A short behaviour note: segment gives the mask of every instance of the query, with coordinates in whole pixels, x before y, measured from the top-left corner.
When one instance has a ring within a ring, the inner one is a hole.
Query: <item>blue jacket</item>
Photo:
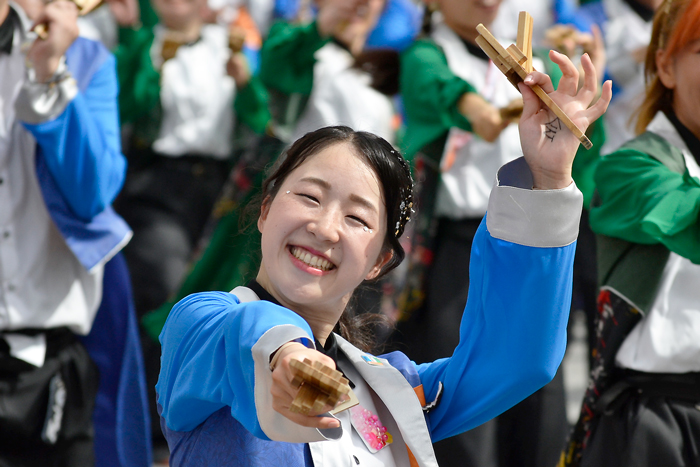
[[[470,430],[508,409],[550,381],[563,358],[572,286],[573,259],[582,197],[574,185],[564,190],[534,191],[522,188],[533,185],[523,175],[523,159],[507,164],[498,175],[503,183],[492,192],[487,216],[475,236],[470,264],[470,290],[460,329],[460,342],[452,357],[417,365],[395,355],[386,359],[385,367],[374,368],[363,363],[362,352],[339,339],[341,350],[393,415],[403,438],[420,465],[437,466],[430,443]],[[189,295],[174,307],[160,336],[162,347],[161,375],[156,386],[164,430],[171,449],[171,466],[214,466],[319,465],[310,463],[325,456],[311,456],[316,449],[333,449],[333,444],[325,442],[311,430],[294,424],[269,408],[269,355],[283,343],[298,338],[313,338],[309,325],[295,312],[269,302],[241,300],[236,289],[231,293],[211,292]],[[425,416],[412,389],[422,383],[426,400],[434,401],[442,384],[444,388],[439,404]],[[276,458],[285,458],[282,464],[274,463]]]
[[[87,271],[104,264],[126,244],[131,236],[130,228],[114,211],[110,206],[123,184],[126,172],[126,160],[121,152],[120,135],[116,97],[118,92],[114,57],[101,43],[79,37],[66,52],[66,63],[80,91],[68,104],[64,111],[55,119],[37,124],[23,124],[37,141],[36,169],[44,200],[51,216],[69,247]]]

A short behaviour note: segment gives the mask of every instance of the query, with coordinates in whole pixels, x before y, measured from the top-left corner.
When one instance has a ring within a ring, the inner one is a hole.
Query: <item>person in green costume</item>
[[[429,34],[419,40],[401,56],[401,91],[407,115],[407,127],[404,147],[414,163],[419,180],[418,215],[412,236],[413,242],[406,285],[398,294],[396,305],[401,318],[393,345],[406,350],[412,359],[423,362],[450,356],[458,338],[459,309],[466,303],[469,287],[469,259],[473,237],[486,211],[488,197],[495,180],[498,165],[518,157],[521,150],[516,128],[506,110],[520,95],[476,43],[476,25],[481,23],[489,27],[497,14],[500,2],[440,0],[430,22]],[[455,438],[444,440],[436,445],[436,454],[441,466],[550,465],[556,462],[567,430],[562,377],[560,373],[553,383],[499,418]],[[581,174],[595,163],[598,154],[592,151],[576,162]],[[542,69],[549,60],[536,62],[535,67]]]
[[[640,109],[636,128],[638,136],[601,160],[595,172],[596,191],[590,214],[591,229],[597,234],[600,289],[598,301],[599,311],[591,377],[579,420],[562,455],[560,466],[684,466],[700,464],[697,443],[700,433],[700,314],[700,115],[697,110],[700,103],[700,2],[692,0],[666,0],[657,11],[645,66],[647,82],[646,97]]]
[[[121,43],[115,51],[120,89],[120,118],[128,136],[125,151],[130,166],[125,185],[114,207],[132,227],[134,235],[124,253],[131,272],[136,310],[140,318],[169,299],[178,289],[187,272],[194,253],[202,237],[214,206],[231,171],[233,157],[237,148],[234,134],[244,126],[249,132],[264,133],[269,119],[266,90],[257,77],[251,74],[244,54],[229,49],[228,31],[220,25],[205,24],[199,12],[206,4],[204,0],[154,0],[152,6],[158,18],[158,24],[134,30],[122,30]],[[158,433],[154,386],[159,372],[160,345],[144,335],[142,340],[148,383],[151,389],[153,432]],[[163,438],[154,440],[154,445],[165,444]]]

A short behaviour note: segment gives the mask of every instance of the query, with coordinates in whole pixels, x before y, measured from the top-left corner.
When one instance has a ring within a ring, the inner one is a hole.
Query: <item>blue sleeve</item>
[[[566,331],[571,299],[575,243],[562,247],[543,248],[529,247],[497,239],[489,235],[485,220],[479,228],[473,243],[470,264],[470,285],[468,299],[460,327],[460,342],[452,357],[417,366],[427,400],[434,400],[440,381],[445,386],[440,404],[427,415],[433,441],[444,439],[480,425],[518,403],[551,380],[563,358],[566,344]]]
[[[25,127],[32,133],[41,148],[48,167],[70,207],[79,217],[88,220],[111,204],[121,188],[126,172],[126,161],[121,152],[117,98],[118,90],[114,57],[110,55],[93,76],[85,92],[79,92],[67,105],[65,109],[57,118],[37,124],[24,123]]]
[[[311,329],[301,317],[290,310],[266,301],[240,303],[235,295],[222,292],[206,292],[188,296],[174,306],[159,337],[162,345],[161,370],[157,386],[158,402],[162,407],[162,416],[170,429],[177,431],[189,431],[195,428],[213,413],[225,406],[231,406],[231,415],[256,437],[269,439],[261,429],[256,413],[254,393],[254,365],[252,349],[264,334],[276,326],[293,325],[312,340]]]

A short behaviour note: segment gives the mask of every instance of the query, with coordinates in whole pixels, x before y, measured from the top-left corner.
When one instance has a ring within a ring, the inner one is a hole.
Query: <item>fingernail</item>
[[[332,428],[336,428],[340,427],[340,423],[339,420],[334,419],[329,423],[329,427]]]
[[[534,81],[532,77],[533,76],[528,75],[524,80],[525,83],[530,84]]]

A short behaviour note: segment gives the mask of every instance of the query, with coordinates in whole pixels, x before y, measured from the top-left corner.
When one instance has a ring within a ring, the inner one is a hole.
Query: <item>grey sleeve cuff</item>
[[[342,427],[334,430],[319,430],[298,425],[277,412],[272,407],[272,397],[271,393],[272,381],[272,373],[270,369],[270,356],[282,345],[298,338],[307,339],[312,342],[308,335],[299,327],[292,325],[281,325],[270,328],[256,343],[252,349],[254,364],[255,379],[254,390],[255,403],[258,420],[263,431],[271,440],[295,443],[304,443],[334,439],[339,439],[342,435]]]
[[[532,190],[532,176],[525,159],[521,157],[503,166],[499,171],[496,185],[492,191],[489,200],[486,223],[490,235],[501,240],[532,247],[559,247],[569,245],[577,239],[583,202],[583,196],[574,183],[563,189],[555,190]]]
[[[55,119],[63,112],[70,101],[76,96],[78,91],[77,84],[67,69],[64,58],[51,79],[45,83],[36,82],[34,70],[30,68],[27,69],[27,77],[21,89],[15,102],[16,118],[30,124],[38,124]]]

